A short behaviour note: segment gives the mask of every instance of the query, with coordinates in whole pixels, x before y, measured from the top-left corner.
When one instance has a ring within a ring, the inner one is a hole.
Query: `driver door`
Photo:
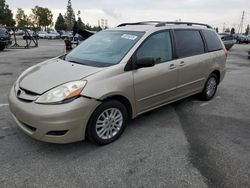
[[[173,59],[173,55],[171,37],[170,31],[164,31],[152,35],[148,37],[136,53],[136,59],[142,59],[146,57],[153,57],[156,64],[152,67],[143,68],[137,69],[133,71],[134,87],[136,107],[138,114],[162,105],[170,101],[175,99],[177,80],[178,76],[177,73],[177,61]]]

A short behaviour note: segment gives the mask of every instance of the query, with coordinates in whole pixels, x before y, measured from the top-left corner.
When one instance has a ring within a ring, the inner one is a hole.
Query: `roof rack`
[[[128,25],[155,25],[163,22],[159,21],[142,21],[144,22],[140,22],[128,23],[123,23],[118,25],[117,27],[120,27]]]
[[[194,26],[192,25],[204,26],[211,29],[212,27],[209,25],[200,23],[188,22],[170,22],[154,21],[146,21],[142,22],[128,23],[123,23],[117,26],[118,27],[120,27],[128,25],[155,25],[155,27],[159,27],[169,25],[181,25]]]

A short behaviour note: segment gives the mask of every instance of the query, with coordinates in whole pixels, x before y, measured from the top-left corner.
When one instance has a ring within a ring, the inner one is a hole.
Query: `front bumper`
[[[9,46],[13,43],[12,42],[11,40],[7,40],[3,41],[0,41],[0,45],[3,46]]]
[[[20,129],[30,136],[38,140],[55,143],[69,143],[79,141],[85,139],[85,130],[89,119],[91,115],[96,108],[100,103],[96,100],[80,97],[68,103],[55,105],[49,105],[39,104],[32,102],[25,102],[17,98],[13,86],[9,95],[9,103],[10,109],[17,124]]]

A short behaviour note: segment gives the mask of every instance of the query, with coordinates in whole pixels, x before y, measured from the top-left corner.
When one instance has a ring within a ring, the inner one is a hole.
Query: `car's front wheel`
[[[108,100],[103,103],[98,107],[97,108],[92,115],[88,124],[87,131],[87,136],[89,140],[98,144],[103,145],[108,144],[114,141],[120,137],[123,132],[125,128],[128,117],[128,113],[126,107],[120,102],[116,100]]]
[[[214,96],[217,90],[218,82],[219,84],[218,78],[216,74],[212,73],[208,78],[206,82],[203,90],[201,94],[201,97],[202,99],[207,101],[212,99]]]

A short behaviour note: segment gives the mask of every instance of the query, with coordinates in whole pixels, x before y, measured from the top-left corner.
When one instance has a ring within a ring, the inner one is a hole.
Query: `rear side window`
[[[223,48],[221,43],[217,35],[214,31],[206,30],[201,31],[203,32],[204,37],[206,41],[207,47],[209,52],[213,51],[220,50]]]
[[[153,57],[156,63],[162,63],[167,61],[172,60],[172,50],[171,39],[169,31],[165,31],[153,35],[148,38],[139,49],[137,52],[137,59],[148,57]]]
[[[181,58],[190,56],[197,55],[201,54],[205,52],[204,44],[201,36],[199,31],[195,30],[175,30],[176,48],[178,57]]]

